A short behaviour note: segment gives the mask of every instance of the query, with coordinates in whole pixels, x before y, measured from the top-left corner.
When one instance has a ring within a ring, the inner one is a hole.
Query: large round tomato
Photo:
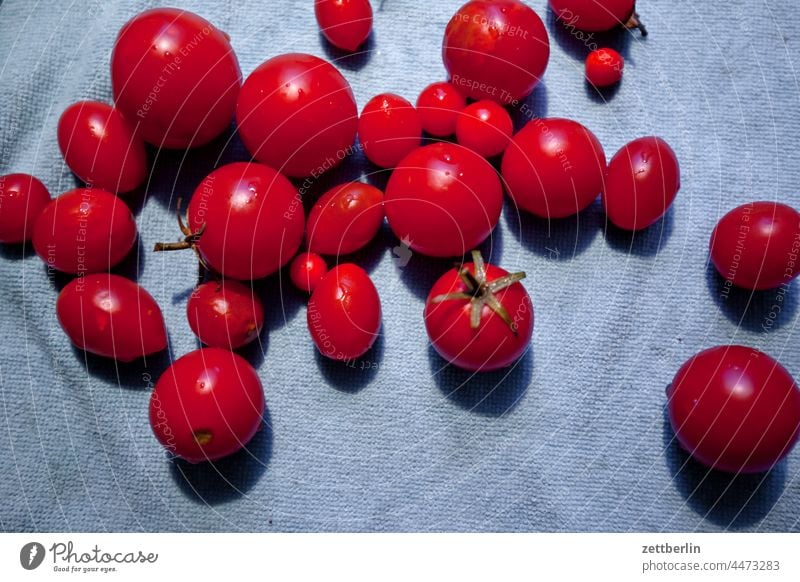
[[[491,99],[502,104],[509,104],[530,94],[543,75],[549,59],[550,49],[547,32],[539,16],[524,3],[516,0],[472,0],[460,8],[447,25],[443,43],[443,61],[450,75],[450,81],[465,95],[474,99]]]
[[[336,255],[353,253],[367,245],[376,235],[384,219],[383,193],[371,185],[359,182],[351,182],[334,187],[323,195],[314,205],[309,213],[306,237],[309,251],[327,255]]]
[[[182,148],[202,145],[212,140],[230,126],[241,84],[241,73],[238,62],[227,35],[199,16],[188,11],[169,8],[158,8],[143,12],[126,23],[119,32],[111,59],[111,83],[116,106],[131,123],[138,126],[144,140],[156,146],[171,148]]]
[[[502,207],[502,187],[494,168],[481,156],[462,146],[445,141],[416,149],[400,162],[388,182],[385,199],[385,210],[391,227],[396,236],[407,243],[410,248],[422,254],[439,257],[460,256],[473,249],[485,240],[497,225]]]
[[[350,84],[333,65],[315,56],[304,54],[284,54],[264,62],[246,79],[239,97],[236,112],[237,125],[244,144],[255,158],[292,177],[316,176],[339,164],[351,153],[358,126],[358,112]]]

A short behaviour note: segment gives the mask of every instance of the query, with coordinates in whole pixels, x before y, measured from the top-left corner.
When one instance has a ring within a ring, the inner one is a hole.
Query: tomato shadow
[[[269,410],[265,409],[261,428],[245,447],[232,455],[222,459],[193,464],[178,458],[171,459],[170,470],[172,477],[186,497],[200,505],[215,505],[236,499],[246,495],[252,489],[266,469],[271,459],[273,446],[273,437],[272,424]]]
[[[322,355],[319,351],[315,349],[316,360],[323,377],[328,384],[339,391],[354,394],[359,392],[374,380],[382,363],[384,352],[384,338],[381,330],[372,347],[364,355],[357,359],[348,361],[336,361]]]
[[[674,485],[686,500],[686,504],[705,519],[726,529],[738,529],[757,523],[767,516],[781,496],[784,488],[786,477],[785,461],[780,463],[767,473],[753,474],[731,474],[708,468],[693,459],[679,444],[673,432],[664,407],[663,453]]]
[[[389,250],[396,240],[387,223],[384,220],[378,232],[368,245],[357,251],[349,254],[336,256],[324,256],[329,268],[331,268],[335,265],[345,263],[353,263],[365,269],[368,273],[372,273],[380,263],[388,248]]]
[[[511,115],[515,134],[532,120],[546,118],[548,110],[548,93],[547,88],[544,82],[539,82],[531,94],[520,102],[517,106],[508,108]]]
[[[672,235],[674,227],[673,212],[670,208],[664,216],[651,226],[638,231],[629,231],[618,228],[603,217],[602,227],[605,240],[612,249],[630,255],[645,257],[651,257],[656,255],[665,247]]]
[[[709,261],[706,267],[706,280],[709,293],[715,301],[722,313],[733,323],[747,331],[765,333],[778,329],[794,321],[798,305],[797,295],[789,285],[761,291],[752,291],[731,285],[719,274],[713,264]]]
[[[609,31],[597,32],[580,31],[572,24],[558,20],[552,9],[548,5],[546,23],[549,30],[550,36],[563,51],[573,58],[583,63],[590,52],[596,48],[612,48],[622,55],[627,64],[629,58],[631,42],[637,38],[641,39],[641,35],[638,30],[627,30],[621,25]]]
[[[290,281],[288,267],[284,267],[277,273],[266,278],[253,282],[253,288],[256,295],[263,302],[265,317],[263,335],[268,335],[271,331],[279,329],[290,323],[297,317],[300,309],[308,303],[308,295],[294,288]]]
[[[526,395],[533,375],[534,361],[532,350],[528,349],[522,357],[511,367],[499,371],[475,373],[463,370],[446,362],[430,344],[428,351],[429,363],[434,380],[447,399],[462,408],[481,415],[493,417],[501,417],[511,412]]]
[[[109,384],[114,384],[122,388],[133,390],[150,391],[163,373],[171,364],[172,345],[168,333],[167,348],[157,353],[129,362],[123,362],[89,353],[73,345],[72,350],[77,360],[81,362],[88,374]]]
[[[0,243],[0,257],[7,260],[14,261],[20,261],[36,255],[32,242],[25,242],[23,243],[8,244],[6,243]]]
[[[610,86],[604,87],[596,87],[587,81],[584,81],[584,87],[588,98],[596,103],[605,104],[612,100],[619,91],[624,80],[624,79]]]
[[[376,31],[373,29],[364,43],[354,52],[343,50],[335,46],[328,41],[320,31],[319,36],[319,41],[328,61],[332,62],[335,66],[349,71],[356,72],[364,68],[370,61],[376,46]]]
[[[138,237],[134,247],[122,261],[110,270],[110,273],[124,277],[135,282],[138,281],[144,269],[147,254],[145,251],[142,240]],[[47,278],[55,290],[59,292],[70,282],[78,276],[70,274],[55,270],[48,265],[46,261],[43,261],[43,269]]]

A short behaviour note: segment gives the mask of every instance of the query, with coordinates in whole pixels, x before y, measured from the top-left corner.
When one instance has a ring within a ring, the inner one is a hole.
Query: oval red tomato
[[[17,173],[0,176],[0,243],[21,243],[31,239],[35,222],[38,217],[51,200],[50,194],[42,182],[33,176],[27,174]]]
[[[201,342],[208,346],[229,349],[236,349],[248,344],[257,338],[263,326],[264,320],[264,309],[262,303],[254,294],[251,288],[233,280],[225,281],[209,281],[198,286],[192,293],[187,304],[187,316],[191,329]]]
[[[315,0],[315,15],[322,33],[329,42],[337,47],[350,52],[354,51],[367,40],[372,28],[373,14],[369,0]]]
[[[458,143],[487,158],[493,157],[502,153],[507,146],[513,132],[513,122],[508,112],[503,107],[492,101],[484,100],[469,105],[462,111],[457,123],[456,132]]]
[[[459,90],[449,82],[438,82],[427,86],[419,95],[416,106],[423,130],[434,136],[441,137],[449,136],[455,134],[457,121],[460,113],[466,106],[466,100]]]
[[[327,255],[337,255],[353,253],[367,245],[376,235],[384,219],[383,194],[379,189],[361,182],[351,182],[334,187],[323,195],[314,205],[309,214],[306,237],[309,251]]]
[[[363,109],[358,126],[358,136],[367,158],[373,163],[384,168],[393,168],[411,151],[420,146],[422,131],[421,123],[416,110],[408,101],[397,95],[388,93],[378,95],[372,98]]]

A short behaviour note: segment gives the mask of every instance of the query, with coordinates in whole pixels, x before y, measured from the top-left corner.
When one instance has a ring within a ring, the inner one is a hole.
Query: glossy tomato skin
[[[596,87],[600,88],[612,86],[620,81],[622,77],[624,68],[624,58],[616,51],[609,48],[600,48],[591,52],[587,57],[585,64],[585,72],[587,80]]]
[[[393,168],[410,152],[420,146],[422,133],[421,123],[416,110],[408,101],[397,95],[389,93],[375,96],[367,104],[362,111],[358,126],[358,136],[366,156],[373,164],[385,168]]]
[[[144,140],[158,147],[175,148],[195,147],[209,142],[228,128],[232,120],[242,78],[237,58],[227,36],[201,17],[188,11],[169,8],[157,8],[140,13],[123,26],[118,35],[111,58],[111,79],[115,105],[131,123],[138,126]]]
[[[196,248],[209,267],[227,278],[242,280],[260,279],[275,272],[291,260],[303,240],[305,217],[299,194],[289,180],[270,167],[256,163],[237,162],[223,166],[209,174],[197,188],[188,207],[189,228],[196,233],[205,228]]]
[[[312,292],[324,278],[328,271],[327,265],[321,256],[312,252],[305,252],[297,255],[292,261],[290,268],[290,277],[296,288],[307,293]]]
[[[445,137],[455,134],[456,126],[460,113],[466,106],[466,100],[460,91],[452,84],[448,82],[437,82],[426,87],[419,95],[416,106],[423,130],[436,137]]]
[[[465,95],[474,99],[490,99],[502,104],[508,104],[528,96],[539,82],[547,66],[550,50],[548,34],[539,16],[524,3],[516,0],[472,0],[461,7],[447,25],[443,43],[443,59],[451,81]]]
[[[135,133],[135,127],[124,118],[118,110],[104,103],[93,101],[82,101],[69,106],[61,116],[58,125],[58,141],[61,152],[69,168],[86,184],[113,192],[127,192],[136,188],[144,182],[147,174],[147,158],[144,143]]]
[[[201,342],[207,346],[233,350],[248,344],[257,338],[264,324],[264,309],[262,303],[254,294],[251,288],[233,280],[225,281],[209,281],[198,286],[191,295],[187,304],[187,316],[191,329]]]
[[[602,199],[607,216],[612,223],[622,229],[636,231],[650,226],[665,214],[674,201],[680,188],[680,169],[678,160],[672,148],[661,138],[651,136],[639,138],[625,145],[609,162]]]
[[[682,447],[704,465],[728,472],[753,473],[767,471],[790,451],[800,435],[800,391],[789,373],[776,361],[766,354],[749,347],[732,345],[712,348],[693,356],[680,368],[668,390],[670,423]]]
[[[498,222],[502,207],[502,188],[495,170],[483,157],[460,145],[442,142],[415,149],[394,170],[388,183],[385,199],[385,210],[390,226],[397,237],[406,242],[411,249],[426,255],[438,257],[460,256],[480,245],[492,232]]]
[[[314,205],[309,214],[306,235],[309,251],[326,255],[339,255],[352,253],[362,248],[372,241],[378,232],[384,219],[383,194],[380,190],[368,184],[357,182],[351,182],[334,187],[323,195]]]
[[[484,100],[473,103],[464,109],[458,119],[456,132],[458,143],[487,158],[493,157],[502,153],[507,146],[513,132],[513,122],[507,110],[493,101]]]
[[[514,136],[506,150],[502,162],[502,174],[511,197],[518,207],[538,216],[548,218],[561,218],[576,214],[591,204],[603,190],[606,161],[603,149],[599,141],[591,131],[576,121],[558,118],[534,119]]]
[[[761,201],[742,205],[728,212],[718,223],[712,233],[710,241],[710,253],[713,264],[722,277],[739,287],[751,290],[763,290],[789,284],[800,272],[800,212],[785,204],[767,201]]]
[[[350,84],[333,65],[315,56],[303,54],[285,54],[268,60],[258,67],[245,81],[237,105],[236,116],[239,132],[246,147],[256,159],[273,167],[290,177],[303,177],[321,174],[342,162],[351,153],[358,126],[358,112]]]
[[[626,23],[634,11],[635,0],[605,0],[601,2],[597,0],[548,0],[553,12],[563,25],[586,31],[606,31]]]
[[[522,284],[518,282],[496,293],[496,297],[508,312],[518,332],[515,336],[510,326],[487,306],[483,307],[481,320],[478,329],[470,327],[470,302],[465,300],[449,300],[434,304],[433,299],[440,295],[463,292],[467,289],[455,268],[443,275],[434,285],[427,299],[424,314],[426,330],[433,346],[442,357],[454,365],[466,370],[487,372],[508,367],[521,357],[528,347],[532,336],[534,321],[534,310],[530,297]],[[509,274],[503,268],[486,264],[487,282]],[[464,266],[474,275],[474,263],[469,263]]]
[[[57,299],[56,310],[60,325],[75,346],[90,353],[124,362],[129,362],[164,350],[167,345],[166,330],[161,310],[152,296],[138,284],[118,275],[98,272],[74,279],[63,288]]]
[[[82,274],[106,271],[123,260],[133,247],[137,237],[136,224],[133,215],[125,202],[113,194],[97,188],[79,188],[67,192],[54,199],[44,208],[35,222],[32,241],[36,253],[51,268],[70,274]]]
[[[237,452],[249,442],[261,426],[265,407],[263,388],[256,372],[244,358],[230,351],[217,348],[203,348],[187,354],[175,361],[158,380],[151,396],[149,408],[150,424],[157,439],[171,453],[192,463],[215,460]]]
[[[331,359],[343,361],[359,358],[371,348],[378,336],[381,324],[381,307],[378,292],[368,274],[356,265],[349,263],[339,265],[330,270],[314,289],[308,305],[307,317],[308,329],[315,344],[322,355]]]
[[[0,243],[18,244],[32,239],[35,221],[51,200],[50,193],[41,181],[31,175],[19,173],[0,176]]]
[[[315,0],[315,16],[322,33],[331,44],[345,51],[353,52],[366,41],[372,29],[373,13],[369,0]]]

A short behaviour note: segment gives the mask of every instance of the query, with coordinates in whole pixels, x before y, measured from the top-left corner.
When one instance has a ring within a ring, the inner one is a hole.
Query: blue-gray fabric
[[[753,199],[778,199],[800,207],[800,132],[798,68],[800,15],[793,0],[691,2],[684,0],[641,0],[638,5],[650,35],[620,32],[600,38],[626,56],[625,78],[618,89],[599,97],[582,79],[586,44],[554,21],[543,0],[531,1],[551,35],[552,55],[543,83],[525,104],[537,115],[575,118],[596,132],[609,157],[631,138],[657,133],[673,145],[682,165],[682,189],[668,217],[634,239],[606,229],[598,203],[576,218],[552,223],[518,215],[509,203],[485,255],[509,269],[522,269],[537,312],[532,351],[511,371],[474,377],[446,366],[430,347],[422,323],[423,298],[448,264],[413,255],[406,266],[391,251],[397,243],[388,230],[355,259],[370,271],[380,291],[384,314],[383,336],[362,363],[349,368],[322,360],[308,337],[303,297],[289,286],[285,273],[258,284],[269,314],[261,344],[244,351],[263,380],[268,406],[265,426],[246,451],[211,466],[171,461],[152,435],[146,414],[150,389],[170,360],[198,346],[186,323],[185,304],[197,274],[191,255],[149,253],[155,240],[176,240],[175,197],[187,197],[214,164],[247,158],[240,142],[223,140],[190,153],[150,151],[155,166],[146,195],[133,196],[141,235],[140,254],[116,270],[138,278],[163,307],[171,339],[170,354],[125,367],[75,350],[57,324],[53,306],[63,277],[49,275],[37,256],[17,248],[0,249],[0,402],[0,526],[5,530],[166,531],[799,531],[800,449],[768,475],[733,478],[703,469],[682,454],[665,419],[665,388],[685,359],[705,347],[736,342],[763,349],[800,376],[797,284],[785,292],[720,294],[720,279],[708,268],[707,243],[713,224],[730,208]],[[155,2],[57,2],[6,0],[0,7],[0,172],[33,172],[57,195],[77,184],[60,157],[55,137],[58,115],[78,99],[110,100],[109,59],[115,34],[127,19]],[[179,6],[199,13],[230,34],[245,76],[266,58],[285,52],[309,52],[337,61],[362,107],[373,94],[392,90],[413,101],[424,86],[445,77],[440,50],[443,28],[461,1],[387,0],[375,3],[375,30],[366,55],[345,58],[321,40],[310,0],[272,2],[181,0]],[[311,197],[334,183],[375,171],[355,156],[342,168],[313,185]],[[368,177],[380,185],[386,177],[379,172]]]

